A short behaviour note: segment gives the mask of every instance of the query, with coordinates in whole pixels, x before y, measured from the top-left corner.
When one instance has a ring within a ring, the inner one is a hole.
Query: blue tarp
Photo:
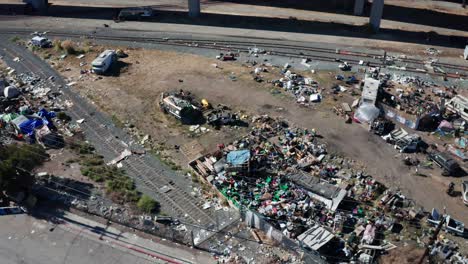
[[[37,118],[33,118],[26,121],[20,124],[19,127],[20,128],[22,133],[26,134],[29,136],[33,136],[34,134],[34,129],[39,128],[44,125],[49,125],[49,120],[52,118],[56,117],[56,116],[55,112],[49,112],[45,109],[41,109],[37,114],[41,119]]]
[[[21,130],[21,132],[30,136],[32,136],[34,133],[34,129],[38,128],[44,125],[48,125],[48,121],[44,119],[29,119],[29,120],[24,122],[19,125],[19,127]]]
[[[56,113],[54,112],[49,112],[43,108],[36,114],[43,118],[45,118],[49,120],[49,119],[54,118],[56,117]]]
[[[250,158],[250,150],[240,150],[236,151],[232,151],[227,154],[227,162],[233,165],[239,165],[243,164],[249,160]]]

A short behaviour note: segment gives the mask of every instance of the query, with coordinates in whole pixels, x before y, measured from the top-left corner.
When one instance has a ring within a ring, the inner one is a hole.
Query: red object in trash
[[[19,140],[22,140],[23,138],[23,134],[19,134],[15,137]]]
[[[217,145],[218,149],[222,150],[223,149],[225,148],[225,145],[221,143],[222,144],[219,144]]]
[[[223,56],[223,61],[228,61],[235,60],[235,58],[233,54],[228,54]]]

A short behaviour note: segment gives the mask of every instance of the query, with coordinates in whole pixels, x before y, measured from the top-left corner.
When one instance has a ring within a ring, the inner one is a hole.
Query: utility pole
[[[433,245],[438,236],[438,235],[442,228],[445,222],[446,217],[445,217],[446,215],[444,214],[437,227],[434,233],[429,242],[429,243],[425,249],[424,253],[418,263],[418,264],[422,264],[429,252],[429,246]]]
[[[386,61],[387,53],[385,50],[384,52],[382,64],[383,67],[387,66],[386,65]]]

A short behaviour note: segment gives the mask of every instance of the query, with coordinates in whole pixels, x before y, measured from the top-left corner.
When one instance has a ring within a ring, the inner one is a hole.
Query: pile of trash
[[[0,126],[2,129],[2,135],[17,140],[26,140],[30,143],[38,143],[48,148],[62,148],[65,144],[57,126],[63,124],[62,120],[57,119],[56,111],[62,111],[65,104],[60,101],[59,97],[60,93],[52,91],[47,82],[54,80],[50,78],[46,81],[33,74],[22,74],[16,75],[14,70],[8,68],[8,75],[1,82],[2,94],[4,95],[0,97]],[[46,110],[51,108],[53,111]]]
[[[316,131],[293,127],[283,120],[264,116],[254,116],[251,121],[252,127],[248,135],[227,145],[219,144],[218,150],[191,163],[192,168],[216,188],[234,206],[250,210],[260,215],[270,224],[280,231],[283,236],[300,241],[310,248],[319,251],[322,255],[332,254],[329,250],[333,246],[335,250],[341,252],[343,258],[350,260],[362,255],[358,248],[382,253],[396,247],[382,238],[384,231],[389,230],[394,234],[401,231],[401,221],[416,221],[422,213],[412,202],[398,192],[386,190],[384,186],[362,171],[354,168],[356,164],[351,160],[327,153],[327,147],[320,139]],[[317,230],[327,235],[318,244]]]
[[[286,64],[283,68],[282,72],[283,74],[283,78],[276,80],[272,81],[274,86],[282,88],[292,94],[296,99],[297,103],[304,106],[308,106],[312,103],[316,103],[321,102],[322,98],[322,90],[319,86],[317,82],[310,78],[304,77],[301,75],[294,73],[289,70],[290,65]]]

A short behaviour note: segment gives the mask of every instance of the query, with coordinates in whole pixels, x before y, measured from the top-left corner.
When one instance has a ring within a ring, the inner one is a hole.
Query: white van
[[[51,47],[51,43],[52,44],[50,40],[44,37],[36,36],[32,38],[30,44],[31,42],[31,45],[43,48]]]
[[[92,69],[94,73],[99,74],[104,74],[117,59],[116,51],[114,50],[106,50],[100,54],[92,63]]]

